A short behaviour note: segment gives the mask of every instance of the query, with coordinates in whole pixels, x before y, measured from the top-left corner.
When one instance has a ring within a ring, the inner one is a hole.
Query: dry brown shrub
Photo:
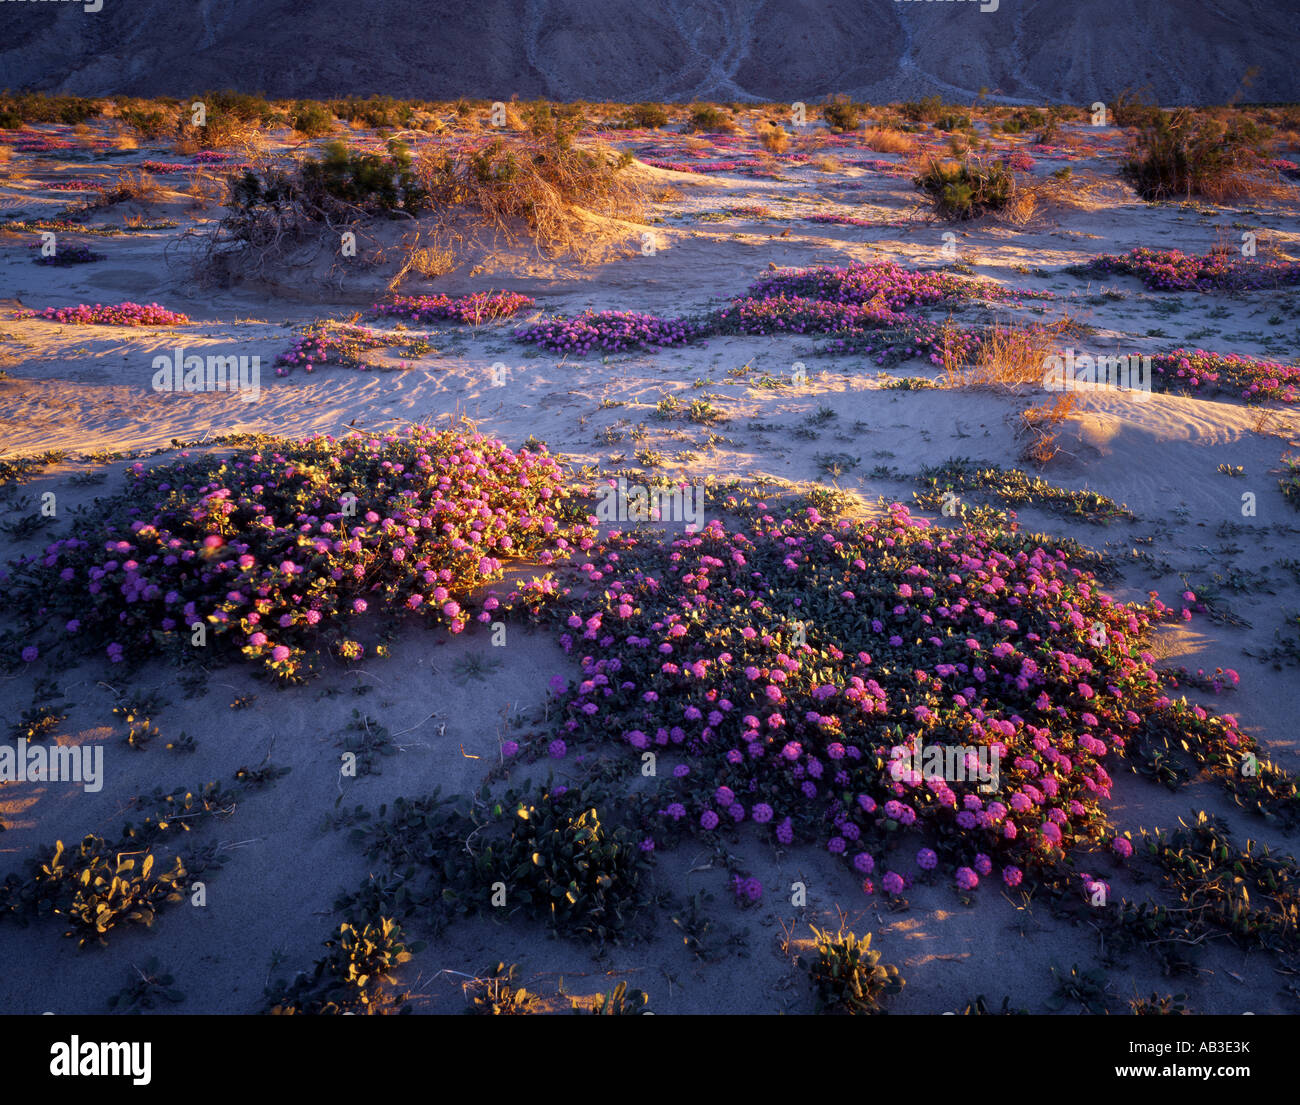
[[[205,150],[226,149],[233,147],[244,147],[259,139],[260,133],[257,124],[228,116],[209,117],[205,125],[201,127],[192,125],[187,117],[183,120],[173,145],[173,151],[178,154],[193,155]]]
[[[451,273],[459,265],[459,248],[464,246],[464,237],[444,227],[431,234],[419,229],[410,243],[404,241],[405,260],[388,285],[388,290],[393,291],[413,274],[427,280]]]
[[[1056,427],[1071,417],[1077,404],[1074,392],[1064,392],[1051,401],[1038,406],[1031,406],[1020,412],[1017,417],[1018,424],[1016,432],[1017,440],[1025,440],[1019,459],[1044,466],[1061,453],[1061,448],[1057,443]]]
[[[865,147],[876,152],[909,155],[916,150],[916,140],[909,134],[888,128],[877,127],[866,132],[863,140]]]
[[[476,151],[433,152],[418,159],[415,174],[431,195],[434,211],[465,207],[489,228],[513,244],[528,237],[543,252],[587,258],[598,253],[620,229],[604,220],[643,222],[647,189],[628,167],[632,160],[600,142],[580,147],[559,146],[545,139],[500,137]]]
[[[1012,226],[1023,227],[1030,223],[1039,212],[1040,207],[1037,195],[1033,189],[1019,186],[1012,194],[1003,208],[994,214],[998,220]]]
[[[820,155],[811,159],[809,163],[812,167],[822,172],[833,173],[837,172],[841,169],[842,165],[839,159],[831,155]]]
[[[779,124],[760,124],[757,129],[758,138],[763,148],[771,153],[784,153],[788,150],[790,143],[790,136]]]
[[[1055,350],[1056,343],[1061,337],[1078,331],[1077,324],[1070,318],[1051,323],[1020,327],[997,322],[984,334],[973,363],[965,363],[954,354],[954,342],[944,337],[942,359],[948,386],[1015,391],[1027,386],[1042,387],[1045,361]]]

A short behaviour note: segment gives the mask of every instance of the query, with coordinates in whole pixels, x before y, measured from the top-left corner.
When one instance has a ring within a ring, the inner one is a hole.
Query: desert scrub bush
[[[872,933],[860,939],[852,932],[820,930],[813,926],[815,958],[809,958],[804,965],[814,985],[820,1012],[843,1015],[871,1015],[885,1012],[881,1003],[884,997],[901,991],[904,982],[896,966],[880,964],[881,953],[871,948]]]
[[[310,976],[301,974],[290,983],[281,982],[267,992],[268,1014],[273,1015],[376,1015],[408,1012],[405,993],[393,993],[393,971],[424,947],[419,941],[407,946],[401,929],[393,919],[382,917],[362,925],[344,921],[336,935],[324,943],[330,954],[317,961]]]
[[[1225,201],[1263,193],[1263,184],[1252,175],[1260,168],[1268,131],[1241,114],[1226,120],[1216,119],[1188,107],[1168,112],[1160,111],[1139,127],[1120,173],[1145,200],[1156,201],[1179,197],[1201,196],[1214,201]]]
[[[934,129],[947,132],[956,131],[966,131],[972,129],[971,119],[969,115],[958,113],[947,113],[938,117],[933,123]]]
[[[151,108],[139,107],[122,107],[118,113],[121,120],[137,138],[148,141],[155,141],[174,133],[177,128],[177,110],[173,108]]]
[[[925,97],[918,101],[910,101],[900,104],[900,114],[906,119],[916,122],[931,122],[940,117],[945,111],[945,106],[940,96],[936,94]]]
[[[400,141],[389,140],[386,156],[351,149],[342,139],[327,144],[320,159],[306,158],[300,166],[300,183],[305,202],[324,210],[331,199],[347,204],[367,214],[390,214],[401,212],[411,216],[417,215],[428,206],[428,195],[415,178],[410,148]]]
[[[1021,109],[1015,111],[1008,117],[992,128],[1010,134],[1019,134],[1043,126],[1046,122],[1046,117],[1043,112],[1037,109]]]
[[[176,122],[174,149],[179,153],[196,153],[244,143],[252,139],[259,128],[275,125],[280,119],[280,109],[259,95],[225,90],[204,92],[193,100],[204,105],[203,123],[197,123],[190,109],[182,109]]]
[[[916,150],[916,140],[910,135],[891,128],[877,127],[866,132],[863,139],[863,145],[872,151],[908,155]]]
[[[768,124],[770,125],[759,126],[757,130],[759,141],[763,148],[772,153],[783,153],[788,150],[790,142],[790,135],[778,124]]]
[[[293,130],[309,138],[318,137],[329,133],[334,127],[336,120],[334,115],[325,105],[315,101],[299,100],[291,109],[289,117],[290,124]]]
[[[355,96],[329,102],[328,106],[333,115],[346,122],[360,124],[371,129],[405,127],[409,126],[416,107],[415,103],[399,101],[387,96],[375,95],[364,99]]]
[[[628,171],[633,157],[597,143],[578,145],[575,118],[565,115],[530,117],[528,134],[427,152],[417,161],[417,176],[430,195],[434,209],[442,214],[462,208],[508,241],[516,242],[526,235],[540,248],[558,254],[586,255],[599,246],[603,233],[590,220],[590,214],[628,221],[643,221],[645,190]]]
[[[397,140],[389,141],[387,155],[356,151],[341,140],[328,143],[320,160],[308,157],[289,169],[267,162],[251,165],[227,179],[226,214],[211,227],[195,228],[182,237],[180,247],[202,276],[226,284],[237,277],[252,278],[276,275],[288,264],[292,251],[307,244],[336,255],[343,230],[355,230],[376,217],[412,220],[429,206],[428,194],[416,177],[409,148]]]
[[[943,160],[932,157],[913,180],[914,186],[929,197],[936,213],[945,218],[956,220],[972,219],[991,211],[999,211],[1008,205],[1016,190],[1014,175],[1003,163],[995,161],[987,164],[972,156],[959,161]]]
[[[668,112],[662,104],[650,103],[635,104],[626,109],[622,121],[623,126],[630,129],[657,129],[666,126],[669,121]]]
[[[734,133],[737,128],[733,119],[727,111],[715,104],[697,103],[690,107],[685,128],[686,133],[702,132],[715,133]]]
[[[553,458],[510,449],[480,433],[416,427],[394,434],[351,433],[341,438],[256,438],[225,456],[182,453],[172,462],[150,467],[138,461],[124,472],[125,487],[79,519],[71,534],[47,546],[42,556],[13,560],[3,579],[24,647],[100,655],[116,664],[162,653],[185,658],[192,635],[202,629],[209,657],[231,660],[242,656],[279,678],[292,679],[309,669],[315,652],[329,647],[348,659],[361,655],[363,646],[345,636],[350,622],[369,608],[424,619],[459,633],[471,620],[470,596],[496,579],[515,556],[549,563],[593,539],[581,502],[563,487],[563,471]],[[500,605],[493,595],[483,600],[480,621]],[[17,647],[5,645],[0,658],[17,661]]]
[[[102,114],[104,102],[100,100],[67,95],[54,95],[38,92],[11,92],[7,90],[0,92],[0,129],[18,129],[30,123],[59,123],[67,125],[81,124]]]
[[[840,95],[832,98],[823,106],[822,115],[832,132],[845,132],[857,130],[861,124],[861,117],[855,105],[846,96]]]

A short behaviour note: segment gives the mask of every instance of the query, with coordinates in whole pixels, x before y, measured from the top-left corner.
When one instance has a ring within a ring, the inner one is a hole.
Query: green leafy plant
[[[1059,1011],[1075,1003],[1088,1013],[1103,1015],[1107,1013],[1107,981],[1104,973],[1097,969],[1082,971],[1075,964],[1066,975],[1057,966],[1051,967],[1051,973],[1056,982],[1055,992],[1048,1000],[1048,1008]]]
[[[880,964],[881,953],[871,948],[872,933],[861,938],[842,929],[836,933],[812,927],[816,957],[804,963],[815,986],[821,1012],[835,1014],[864,1015],[883,1013],[881,998],[900,991],[905,983],[896,967]]]
[[[485,977],[476,980],[472,987],[472,1005],[464,1011],[468,1014],[487,1015],[524,1015],[537,1013],[538,998],[516,983],[518,965],[499,962],[484,973]]]
[[[912,183],[928,196],[937,214],[952,220],[968,220],[1006,207],[1016,190],[1014,174],[1000,162],[983,163],[975,157],[943,161],[932,157]]]
[[[118,1012],[136,1013],[160,1007],[165,1003],[174,1004],[184,1001],[185,995],[174,987],[173,975],[161,967],[157,957],[149,957],[143,969],[133,964],[128,975],[128,983],[121,991],[109,998],[108,1007]]]
[[[629,991],[625,981],[620,981],[611,992],[598,995],[595,1004],[589,1012],[594,1015],[604,1016],[627,1015],[641,1015],[647,1012],[648,996],[643,991],[636,989]],[[581,1014],[589,1011],[576,1005],[573,1012]]]
[[[301,974],[290,984],[280,983],[268,990],[268,1012],[272,1015],[334,1015],[351,1014],[372,1015],[409,1012],[406,1002],[407,995],[393,993],[393,971],[424,947],[420,942],[405,945],[402,930],[393,919],[382,917],[359,927],[350,922],[342,922],[335,936],[324,942],[330,953],[318,961],[310,975]]]

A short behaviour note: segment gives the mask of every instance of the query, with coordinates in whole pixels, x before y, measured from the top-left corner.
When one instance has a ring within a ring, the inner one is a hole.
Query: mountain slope
[[[1133,4],[1131,0],[1000,0],[998,11],[984,12],[971,2],[823,0],[516,0],[370,0],[184,0],[104,0],[103,10],[89,14],[73,3],[0,3],[0,78],[8,86],[94,95],[117,93],[188,95],[207,88],[232,87],[278,97],[386,94],[422,98],[686,99],[816,101],[835,91],[874,102],[939,92],[953,99],[972,98],[981,87],[1007,100],[1091,102],[1130,87],[1148,87],[1164,102],[1222,103],[1240,92],[1248,69],[1259,71],[1244,100],[1300,100],[1295,5],[1287,0],[1181,0],[1174,4]]]

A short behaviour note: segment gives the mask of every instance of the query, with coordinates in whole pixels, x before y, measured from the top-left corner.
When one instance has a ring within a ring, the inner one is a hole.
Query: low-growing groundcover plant
[[[944,325],[904,311],[908,307],[950,306],[962,301],[1018,302],[1024,298],[1043,295],[937,271],[913,270],[892,261],[852,262],[845,266],[819,266],[765,273],[723,308],[689,317],[661,318],[649,314],[619,311],[588,312],[574,317],[552,316],[515,331],[516,340],[560,353],[617,352],[692,344],[717,335],[836,334],[824,353],[874,353],[878,363],[928,352],[932,363],[941,363],[945,349],[949,356],[969,357],[978,345],[979,333]]]
[[[307,324],[289,349],[277,355],[274,363],[277,376],[289,376],[298,368],[309,374],[321,366],[336,365],[366,371],[384,371],[398,369],[399,365],[368,360],[362,355],[370,350],[409,344],[411,336],[379,331],[366,327],[331,321]]]
[[[69,324],[85,325],[145,326],[164,326],[187,325],[191,321],[186,315],[171,311],[156,303],[143,305],[128,301],[114,305],[96,304],[92,306],[84,304],[67,308],[23,309],[15,312],[13,317],[19,319],[35,318]]]
[[[1300,263],[1277,259],[1245,258],[1235,251],[1223,249],[1213,250],[1203,255],[1189,254],[1177,249],[1163,250],[1139,247],[1125,254],[1102,255],[1077,268],[1077,272],[1105,275],[1118,273],[1140,277],[1147,288],[1160,291],[1241,291],[1300,284]]]
[[[815,957],[809,958],[806,967],[815,987],[821,1012],[845,1015],[870,1015],[884,1012],[880,1002],[885,996],[899,992],[905,984],[896,966],[880,964],[881,952],[871,949],[872,933],[860,939],[851,932],[833,933],[813,927]]]
[[[481,292],[458,297],[441,294],[417,296],[395,296],[390,302],[375,305],[371,312],[377,317],[393,317],[418,323],[447,319],[474,325],[514,315],[520,310],[535,305],[535,299],[519,293],[499,292]]]
[[[407,946],[402,929],[390,918],[382,917],[372,922],[359,925],[346,921],[340,925],[337,934],[324,942],[330,953],[317,962],[311,975],[300,974],[292,983],[281,982],[267,991],[269,1015],[323,1015],[409,1013],[405,994],[392,989],[392,972],[424,947],[419,941]]]
[[[195,879],[223,864],[222,848],[214,843],[181,850],[166,843],[232,811],[237,797],[273,782],[290,769],[264,764],[255,769],[239,768],[229,789],[211,781],[196,793],[182,787],[168,794],[159,790],[135,800],[137,808],[147,811],[139,822],[127,822],[116,840],[89,833],[74,850],[59,841],[26,861],[26,874],[9,873],[0,884],[0,920],[25,924],[58,918],[68,925],[63,935],[77,938],[79,947],[107,946],[109,933],[125,925],[151,926],[159,913],[184,899]]]
[[[1065,542],[1023,533],[1009,521],[958,530],[938,529],[894,503],[887,518],[867,523],[823,518],[816,507],[782,509],[732,496],[714,505],[746,520],[734,530],[713,519],[702,531],[659,544],[645,532],[615,535],[584,570],[595,589],[561,625],[561,645],[582,657],[584,679],[564,692],[564,741],[624,744],[637,756],[653,750],[660,759],[659,810],[646,826],[652,840],[670,844],[689,833],[710,839],[750,821],[781,844],[818,840],[862,881],[864,891],[900,895],[914,873],[943,871],[964,894],[992,875],[1014,888],[1028,873],[1053,869],[1077,849],[1101,845],[1112,835],[1101,805],[1129,743],[1152,731],[1177,731],[1210,773],[1235,779],[1237,800],[1249,806],[1261,781],[1236,771],[1253,746],[1233,719],[1166,696],[1143,641],[1153,621],[1173,612],[1153,596],[1150,605],[1123,605],[1102,594],[1090,561]],[[913,759],[913,750],[938,748],[948,765],[941,775]],[[927,839],[925,862],[891,854],[918,833]],[[995,790],[980,789],[989,779],[979,764],[997,763]]]
[[[1240,398],[1248,402],[1273,401],[1292,403],[1300,401],[1300,365],[1277,362],[1242,354],[1212,352],[1179,348],[1164,354],[1152,356],[1152,385],[1155,390],[1193,394],[1223,394]]]
[[[578,502],[564,487],[560,465],[545,454],[513,451],[481,434],[416,426],[402,433],[316,437],[300,441],[259,437],[224,456],[183,453],[170,464],[129,466],[123,490],[76,519],[71,533],[52,542],[38,555],[12,560],[3,580],[15,626],[0,636],[0,655],[9,669],[47,654],[57,657],[97,654],[116,664],[166,652],[175,657],[245,657],[281,679],[298,679],[327,647],[347,660],[362,656],[364,646],[347,636],[350,621],[369,610],[426,619],[460,633],[474,616],[472,595],[499,577],[507,561],[523,557],[545,565],[579,547],[591,547],[594,532]],[[492,594],[479,600],[478,619],[490,621],[500,601]]]
[[[546,923],[555,933],[601,944],[629,939],[641,934],[648,896],[642,884],[650,852],[627,825],[607,817],[608,796],[598,785],[587,789],[548,784],[536,790],[529,781],[495,796],[487,786],[470,798],[442,798],[438,792],[418,800],[397,799],[390,812],[384,805],[370,828],[354,830],[353,837],[382,873],[339,903],[344,910],[418,917],[435,931],[454,918],[485,912],[508,916],[520,911],[528,918]]]

